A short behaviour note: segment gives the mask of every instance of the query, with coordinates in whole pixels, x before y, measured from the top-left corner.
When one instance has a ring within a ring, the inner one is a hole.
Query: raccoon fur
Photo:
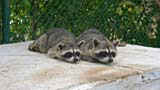
[[[67,29],[58,28],[54,28],[56,29],[53,29],[49,31],[41,36],[39,38],[29,45],[28,49],[31,51],[39,52],[43,53],[47,53],[47,55],[51,58],[59,59],[62,60],[67,61],[73,63],[75,63],[79,61],[80,59],[80,51],[78,46],[75,41],[76,41],[74,35],[66,30]]]
[[[93,62],[110,63],[113,62],[113,58],[115,58],[117,54],[117,50],[116,47],[117,43],[114,44],[107,39],[104,35],[97,30],[95,29],[88,29],[81,33],[77,39],[77,43],[82,46],[80,46],[81,54],[81,59],[84,60],[90,61]]]

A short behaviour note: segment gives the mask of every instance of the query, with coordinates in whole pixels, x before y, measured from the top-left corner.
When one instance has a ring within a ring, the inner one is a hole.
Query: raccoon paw
[[[87,61],[90,62],[97,63],[100,62],[96,59],[88,56],[81,56],[81,60]]]

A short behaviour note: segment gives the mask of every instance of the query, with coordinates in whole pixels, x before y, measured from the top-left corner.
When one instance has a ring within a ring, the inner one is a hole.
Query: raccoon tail
[[[28,48],[29,51],[36,51],[39,50],[35,48],[37,48],[35,44],[35,41],[29,45]]]

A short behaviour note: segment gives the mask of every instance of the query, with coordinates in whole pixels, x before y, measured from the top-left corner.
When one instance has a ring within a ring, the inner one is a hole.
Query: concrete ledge
[[[0,45],[0,84],[1,90],[160,90],[160,53],[160,49],[140,46],[134,45],[128,45],[125,47],[118,47],[119,55],[112,64],[108,65],[93,63],[82,61],[77,64],[72,64],[61,61],[48,58],[46,55],[34,52],[28,51],[27,48],[30,42],[23,42],[25,43],[20,43],[4,45]]]

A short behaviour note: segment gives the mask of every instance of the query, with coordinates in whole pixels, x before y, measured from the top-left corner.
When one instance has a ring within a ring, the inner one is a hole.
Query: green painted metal
[[[9,1],[11,0],[2,0],[2,43],[4,44],[8,44],[9,43],[10,35],[10,14]]]

